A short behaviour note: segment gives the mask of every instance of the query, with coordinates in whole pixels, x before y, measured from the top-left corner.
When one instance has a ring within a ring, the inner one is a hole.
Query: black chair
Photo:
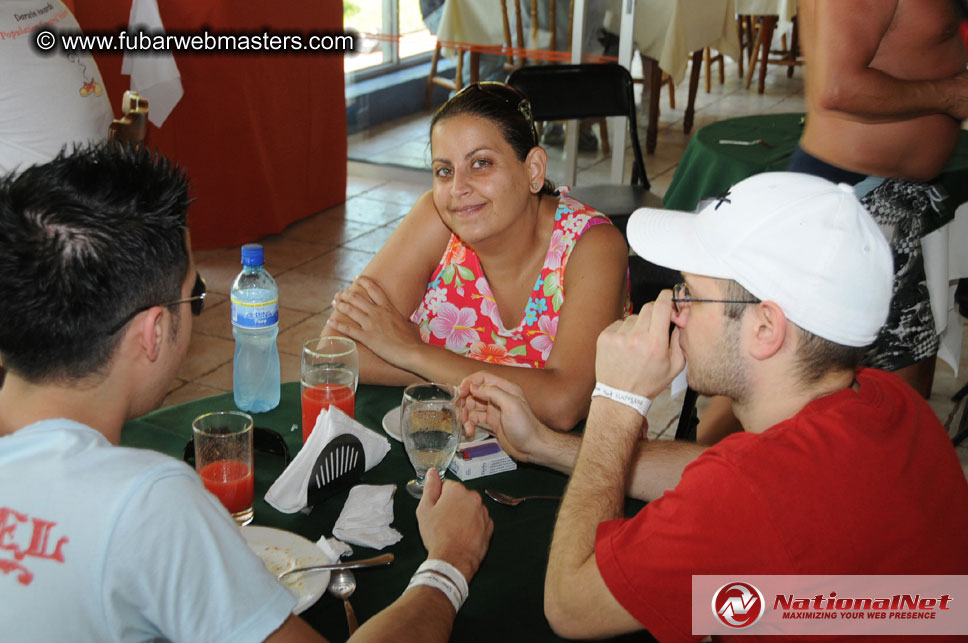
[[[632,78],[628,70],[617,64],[564,64],[521,67],[511,72],[506,82],[528,96],[535,121],[547,121],[622,116],[627,118],[634,160],[630,185],[609,185],[575,186],[569,195],[607,215],[625,236],[628,219],[632,212],[641,207],[662,208],[662,199],[651,192],[639,139]],[[680,281],[679,273],[652,263],[634,255],[629,258],[633,307],[637,312],[644,303],[654,300],[660,291]],[[676,439],[694,441],[696,434],[696,392],[687,388],[676,432]]]
[[[607,215],[624,236],[629,216],[639,207],[662,207],[662,199],[651,192],[639,139],[632,78],[627,69],[617,64],[563,64],[522,67],[511,72],[506,82],[522,92],[530,99],[534,121],[547,121],[622,116],[627,118],[634,160],[630,185],[604,185],[574,186],[569,195]],[[644,303],[654,300],[660,290],[669,287],[679,280],[677,272],[655,265],[636,256],[630,256],[633,305],[637,311]]]

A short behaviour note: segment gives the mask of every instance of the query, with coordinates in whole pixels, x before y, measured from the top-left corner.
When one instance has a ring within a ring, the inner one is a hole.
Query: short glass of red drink
[[[359,360],[355,342],[349,338],[330,336],[311,338],[303,343],[301,367],[302,433],[304,444],[314,428],[319,413],[323,410],[335,406],[352,418],[355,410],[355,393],[357,388],[359,373]]]
[[[254,518],[253,420],[250,415],[237,411],[225,411],[203,414],[192,422],[194,441],[196,470],[201,478],[206,489],[216,496],[240,526],[249,524]]]

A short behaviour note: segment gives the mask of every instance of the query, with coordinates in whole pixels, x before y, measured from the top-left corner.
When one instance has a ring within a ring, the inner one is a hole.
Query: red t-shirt
[[[968,574],[968,484],[948,436],[928,404],[897,376],[873,369],[860,369],[857,376],[861,391],[846,389],[811,402],[800,413],[758,435],[742,433],[729,436],[688,465],[678,486],[649,504],[633,518],[607,521],[598,527],[595,554],[600,573],[614,596],[649,632],[662,641],[697,640],[691,633],[691,575],[701,574]],[[739,640],[745,637],[720,637],[716,640]]]

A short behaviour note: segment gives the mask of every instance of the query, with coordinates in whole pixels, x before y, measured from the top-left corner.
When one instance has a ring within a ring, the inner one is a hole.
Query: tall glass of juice
[[[306,340],[303,345],[301,367],[302,428],[303,442],[307,440],[315,425],[318,416],[322,410],[335,406],[349,416],[354,417],[356,392],[359,374],[359,360],[355,342],[347,337],[323,336]]]
[[[249,524],[254,517],[253,420],[250,415],[237,411],[224,411],[205,414],[192,421],[196,469],[206,489],[216,496],[240,526]]]

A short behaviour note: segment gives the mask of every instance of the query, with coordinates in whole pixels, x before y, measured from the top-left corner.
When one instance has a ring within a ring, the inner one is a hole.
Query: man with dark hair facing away
[[[186,222],[188,186],[184,175],[162,158],[110,144],[79,149],[0,180],[0,316],[0,355],[8,372],[0,393],[0,617],[4,640],[322,641],[313,628],[291,613],[296,601],[249,548],[231,517],[186,464],[155,452],[118,446],[124,421],[148,412],[162,400],[188,347],[193,316],[201,313],[206,286],[194,268]],[[417,515],[429,557],[449,563],[466,578],[473,576],[487,548],[492,526],[477,494],[431,475]],[[417,584],[360,628],[352,641],[446,641],[456,612],[449,598],[433,587]]]

